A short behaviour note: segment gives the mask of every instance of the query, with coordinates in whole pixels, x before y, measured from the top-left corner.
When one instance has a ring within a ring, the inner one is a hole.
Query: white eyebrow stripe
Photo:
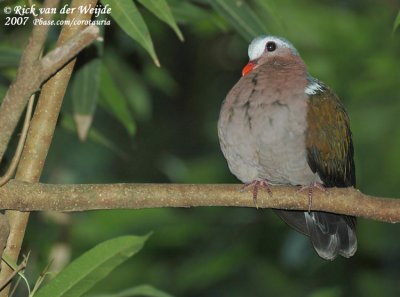
[[[313,81],[308,84],[304,90],[304,92],[308,95],[314,95],[318,93],[323,91],[323,87],[320,83]]]

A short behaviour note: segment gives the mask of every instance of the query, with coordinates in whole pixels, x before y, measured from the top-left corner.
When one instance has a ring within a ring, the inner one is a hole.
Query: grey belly
[[[254,180],[265,179],[271,184],[307,185],[314,181],[319,181],[319,177],[311,171],[308,165],[304,130],[306,126],[306,117],[302,118],[294,111],[289,110],[287,106],[274,106],[270,105],[265,108],[243,111],[243,109],[238,109],[234,112],[230,123],[226,123],[219,133],[224,135],[225,140],[221,141],[221,146],[231,171],[238,179],[245,183],[250,182]],[[253,114],[249,122],[248,113]]]

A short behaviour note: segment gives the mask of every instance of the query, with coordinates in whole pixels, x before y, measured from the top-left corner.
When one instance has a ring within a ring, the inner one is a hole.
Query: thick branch
[[[0,209],[13,209],[23,211],[61,211],[66,212],[105,209],[134,209],[168,207],[228,206],[247,207],[255,207],[252,198],[252,194],[248,191],[240,192],[241,185],[181,184],[131,184],[73,185],[31,184],[13,180],[0,189]],[[350,215],[387,222],[395,223],[400,222],[400,199],[381,198],[366,195],[353,188],[332,188],[325,192],[315,191],[313,197],[311,210],[317,210]],[[260,190],[257,203],[259,208],[274,208],[296,210],[308,210],[309,204],[307,193],[299,192],[297,187],[276,187],[272,187],[273,197]]]

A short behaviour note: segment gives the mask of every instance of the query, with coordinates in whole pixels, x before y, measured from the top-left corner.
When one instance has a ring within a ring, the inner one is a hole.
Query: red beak
[[[248,74],[255,66],[255,64],[256,63],[250,62],[243,68],[242,72],[242,76],[244,76]]]

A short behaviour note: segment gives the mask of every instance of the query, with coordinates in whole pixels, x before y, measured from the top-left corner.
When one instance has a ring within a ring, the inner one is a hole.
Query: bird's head
[[[290,42],[283,38],[274,36],[267,36],[263,35],[253,39],[248,48],[249,62],[242,70],[242,76],[246,75],[259,66],[278,57],[299,56],[298,52]]]

